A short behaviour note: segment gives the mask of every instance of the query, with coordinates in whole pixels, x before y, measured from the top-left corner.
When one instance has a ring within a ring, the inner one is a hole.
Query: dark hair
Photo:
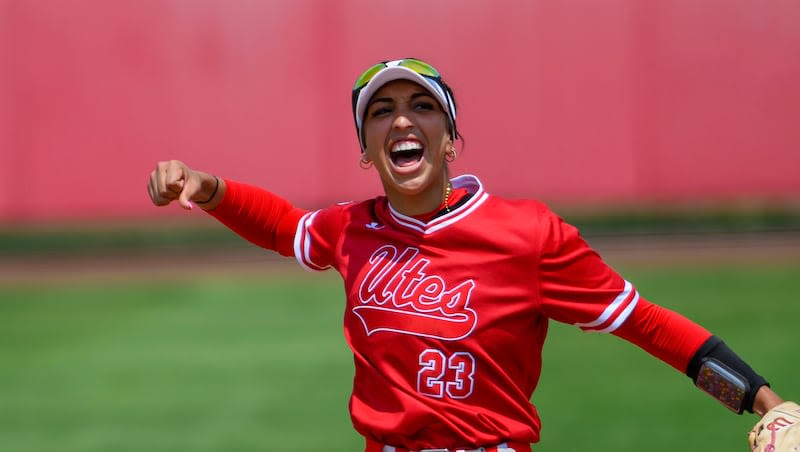
[[[454,112],[457,112],[458,110],[453,89],[442,79],[440,77],[439,81],[440,85],[444,88],[452,103]],[[456,118],[450,116],[449,112],[447,110],[447,106],[441,106],[445,109],[445,113],[452,121],[450,134],[454,141],[461,138],[456,125]]]
[[[455,118],[453,118],[452,129],[454,130],[450,130],[450,134],[453,141],[459,140],[462,142],[461,149],[463,151],[465,147],[465,141],[463,136],[458,130],[455,124]],[[456,100],[453,89],[443,80],[440,80],[440,83],[446,92],[449,96],[453,106],[454,111],[458,111]],[[447,114],[447,112],[444,113]]]

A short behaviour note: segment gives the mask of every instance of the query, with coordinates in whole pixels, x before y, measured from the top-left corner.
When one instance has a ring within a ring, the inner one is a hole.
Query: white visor
[[[369,101],[378,90],[387,83],[397,80],[408,80],[416,83],[427,89],[437,100],[444,111],[448,114],[451,130],[455,130],[454,126],[456,113],[454,104],[449,95],[441,85],[434,80],[423,76],[408,68],[397,65],[403,60],[397,60],[386,63],[387,67],[380,70],[359,92],[355,112],[355,118],[359,140],[361,142],[363,121]]]

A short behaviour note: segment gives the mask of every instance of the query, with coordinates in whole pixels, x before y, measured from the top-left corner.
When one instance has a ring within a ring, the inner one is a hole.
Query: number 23
[[[419,354],[419,362],[420,368],[417,378],[417,391],[429,397],[443,398],[445,394],[451,398],[458,399],[465,398],[472,394],[474,383],[475,361],[472,355],[466,352],[456,352],[448,357],[441,350],[428,349]]]

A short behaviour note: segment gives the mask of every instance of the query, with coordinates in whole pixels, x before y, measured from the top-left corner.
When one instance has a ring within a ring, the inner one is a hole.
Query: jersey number
[[[462,399],[471,395],[474,383],[475,361],[471,354],[464,352],[456,352],[448,357],[441,350],[427,349],[420,354],[419,359],[420,368],[417,380],[417,389],[419,393],[432,397],[442,398],[446,395],[455,399]]]

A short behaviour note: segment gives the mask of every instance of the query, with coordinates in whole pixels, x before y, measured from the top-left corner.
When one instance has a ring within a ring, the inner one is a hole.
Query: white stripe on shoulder
[[[319,266],[312,261],[310,256],[311,238],[308,230],[319,211],[307,212],[299,221],[295,235],[294,242],[294,249],[295,257],[299,264],[305,269],[309,271],[318,271],[327,269],[327,266]]]
[[[609,333],[614,331],[625,322],[637,304],[640,296],[631,283],[626,280],[624,286],[623,291],[608,305],[598,318],[590,322],[584,323],[576,323],[575,325],[586,331],[604,333]],[[610,325],[604,328],[596,328],[607,323],[613,317]],[[623,305],[625,309],[620,309]],[[629,299],[631,301],[626,304]]]

